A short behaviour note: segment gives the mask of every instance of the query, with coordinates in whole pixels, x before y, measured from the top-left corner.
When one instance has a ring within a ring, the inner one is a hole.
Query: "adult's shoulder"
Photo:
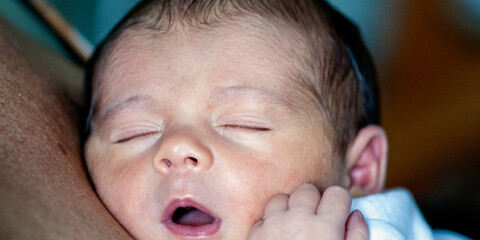
[[[81,94],[78,90],[81,85],[82,71],[29,39],[13,28],[5,21],[0,18],[0,213],[0,239],[126,239],[131,238],[108,212],[98,198],[90,184],[82,162],[79,133],[80,126],[77,112]]]

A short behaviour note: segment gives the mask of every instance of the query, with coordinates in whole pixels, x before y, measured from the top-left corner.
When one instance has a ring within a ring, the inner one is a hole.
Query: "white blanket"
[[[459,240],[468,238],[452,232],[446,231],[438,231],[432,230],[425,220],[423,216],[410,193],[404,189],[398,188],[381,193],[360,198],[353,199],[351,211],[357,209],[361,211],[365,218],[369,227],[370,235],[370,239],[384,239],[393,240],[398,239],[405,240],[409,239],[430,240]]]

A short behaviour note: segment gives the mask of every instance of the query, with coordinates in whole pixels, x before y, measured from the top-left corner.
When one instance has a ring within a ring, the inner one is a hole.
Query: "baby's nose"
[[[213,163],[213,156],[209,148],[204,143],[202,140],[190,133],[186,132],[180,132],[164,136],[159,148],[153,160],[154,167],[160,174],[168,174],[173,171],[184,171],[188,170],[197,171],[204,171],[210,169]]]

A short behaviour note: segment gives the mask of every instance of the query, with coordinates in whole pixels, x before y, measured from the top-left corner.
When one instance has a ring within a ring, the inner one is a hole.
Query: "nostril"
[[[163,159],[162,161],[169,167],[173,164],[172,163],[169,159]]]
[[[198,160],[197,159],[192,157],[189,157],[184,160],[186,161],[191,161],[194,166],[196,166],[198,164]]]

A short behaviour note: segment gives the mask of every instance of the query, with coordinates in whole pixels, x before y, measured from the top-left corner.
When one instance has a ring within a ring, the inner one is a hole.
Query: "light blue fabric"
[[[352,211],[357,209],[361,211],[369,227],[370,234],[370,238],[376,240],[380,239],[399,240],[413,240],[417,239],[422,240],[463,240],[468,238],[452,232],[446,231],[438,231],[432,230],[425,220],[409,191],[401,188],[397,188],[380,194],[375,194],[360,198],[353,199],[351,210]]]

